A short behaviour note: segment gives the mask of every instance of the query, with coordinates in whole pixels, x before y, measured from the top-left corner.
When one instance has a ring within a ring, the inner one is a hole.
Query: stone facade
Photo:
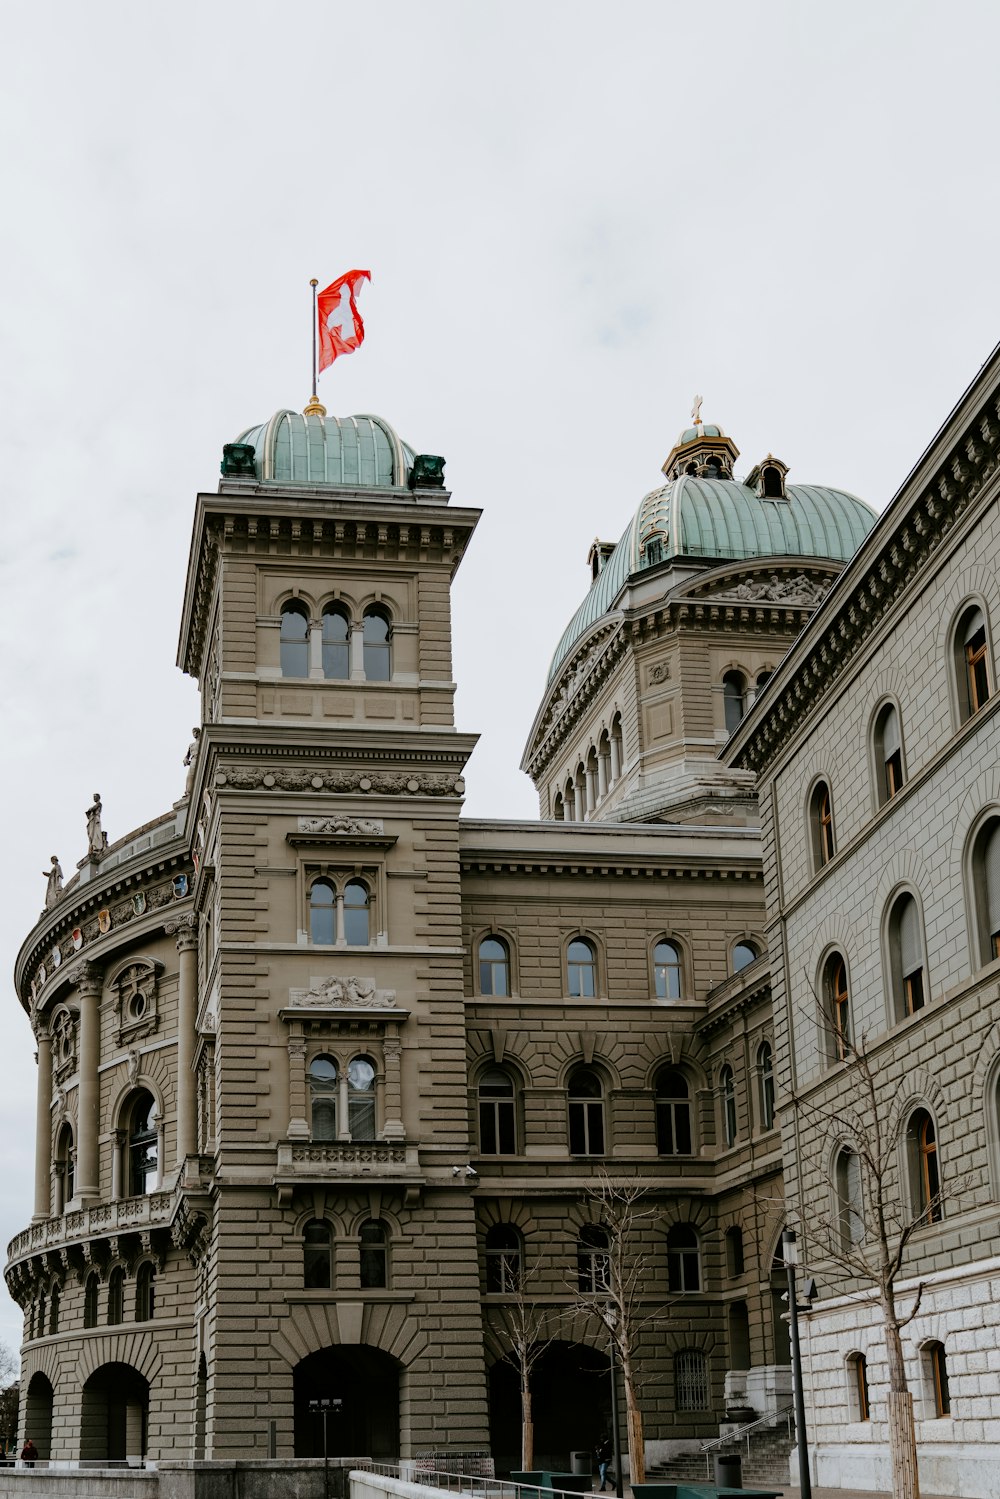
[[[888,1370],[885,1332],[870,1280],[844,1271],[843,1236],[873,1257],[877,1248],[873,1181],[863,1168],[852,1185],[839,1175],[881,1128],[892,1145],[885,1158],[891,1246],[903,1240],[899,1311],[918,1310],[902,1331],[906,1377],[913,1397],[922,1486],[938,1492],[1000,1495],[1000,1272],[995,1231],[1000,1182],[1000,964],[993,936],[998,914],[990,840],[1000,809],[1000,726],[995,647],[1000,605],[996,562],[1000,545],[1000,359],[994,354],[956,408],[823,607],[802,633],[762,701],[735,734],[724,758],[759,775],[786,1194],[818,1296],[804,1328],[807,1419],[818,1481],[869,1488],[888,1485]],[[876,1082],[874,1105],[859,1084],[858,1049],[869,1058]],[[859,1402],[857,1369],[866,1364],[868,1399]],[[828,842],[820,825],[825,787]]]
[[[735,673],[741,714],[825,594],[844,557],[732,555],[655,560],[559,661],[525,752],[544,812],[541,823],[462,822],[463,772],[476,740],[453,729],[449,585],[478,519],[439,488],[303,482],[259,478],[242,469],[197,500],[178,661],[201,685],[203,711],[183,797],[163,818],[84,860],[21,947],[15,981],[39,1043],[38,1144],[34,1219],[10,1246],[7,1282],[25,1311],[23,1430],[53,1459],[316,1456],[321,1426],[309,1402],[334,1398],[329,1450],[383,1458],[491,1447],[499,1466],[517,1465],[517,1393],[496,1342],[514,1263],[538,1268],[532,1294],[554,1317],[536,1408],[538,1457],[559,1466],[608,1419],[606,1346],[599,1322],[576,1306],[594,1265],[581,1248],[601,1223],[590,1191],[602,1175],[639,1184],[653,1213],[644,1229],[644,1413],[651,1456],[715,1435],[726,1411],[756,1391],[773,1406],[787,1393],[787,1339],[773,1263],[784,1211],[760,846],[751,776],[715,761],[729,729]],[[333,441],[313,412],[309,442]],[[674,452],[697,455],[700,429]]]

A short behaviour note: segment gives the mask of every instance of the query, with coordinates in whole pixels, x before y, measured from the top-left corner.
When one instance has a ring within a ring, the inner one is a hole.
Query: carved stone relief
[[[396,990],[377,990],[374,978],[353,976],[331,976],[320,980],[309,989],[291,989],[289,993],[290,1003],[297,1007],[392,1008],[396,1008]]]
[[[384,834],[384,823],[382,819],[362,819],[343,816],[329,816],[325,817],[298,817],[298,832],[303,833],[334,833],[380,835]]]
[[[120,974],[113,986],[113,1009],[117,1020],[119,1045],[154,1032],[158,1027],[158,986],[156,970],[153,964],[139,962],[131,965]]]
[[[440,796],[464,794],[464,779],[455,775],[434,773],[383,773],[375,771],[305,771],[280,768],[244,767],[229,766],[216,771],[215,786],[246,790],[278,788],[299,791],[308,789],[346,793],[358,792],[394,795],[417,794]]]

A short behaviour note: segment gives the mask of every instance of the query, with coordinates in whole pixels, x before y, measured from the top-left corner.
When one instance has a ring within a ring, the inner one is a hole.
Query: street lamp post
[[[791,1348],[793,1372],[795,1417],[797,1440],[800,1489],[800,1499],[812,1499],[805,1419],[803,1376],[799,1333],[796,1276],[796,1268],[798,1257],[795,1230],[785,1229],[782,1236],[782,1250],[787,1274]]]

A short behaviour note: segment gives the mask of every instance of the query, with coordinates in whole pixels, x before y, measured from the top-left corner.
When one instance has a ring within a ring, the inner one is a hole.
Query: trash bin
[[[740,1453],[716,1453],[714,1460],[714,1480],[716,1488],[742,1488],[742,1459]]]
[[[575,1450],[570,1453],[571,1460],[570,1469],[573,1474],[590,1477],[593,1471],[593,1456],[589,1450]]]

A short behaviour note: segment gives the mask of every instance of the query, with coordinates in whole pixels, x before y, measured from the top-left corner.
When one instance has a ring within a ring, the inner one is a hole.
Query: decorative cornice
[[[213,779],[216,789],[245,790],[283,790],[299,792],[305,791],[386,795],[462,796],[465,788],[463,778],[457,775],[400,772],[392,774],[374,770],[362,771],[329,770],[323,771],[298,770],[285,767],[239,766],[230,763],[219,766]]]

